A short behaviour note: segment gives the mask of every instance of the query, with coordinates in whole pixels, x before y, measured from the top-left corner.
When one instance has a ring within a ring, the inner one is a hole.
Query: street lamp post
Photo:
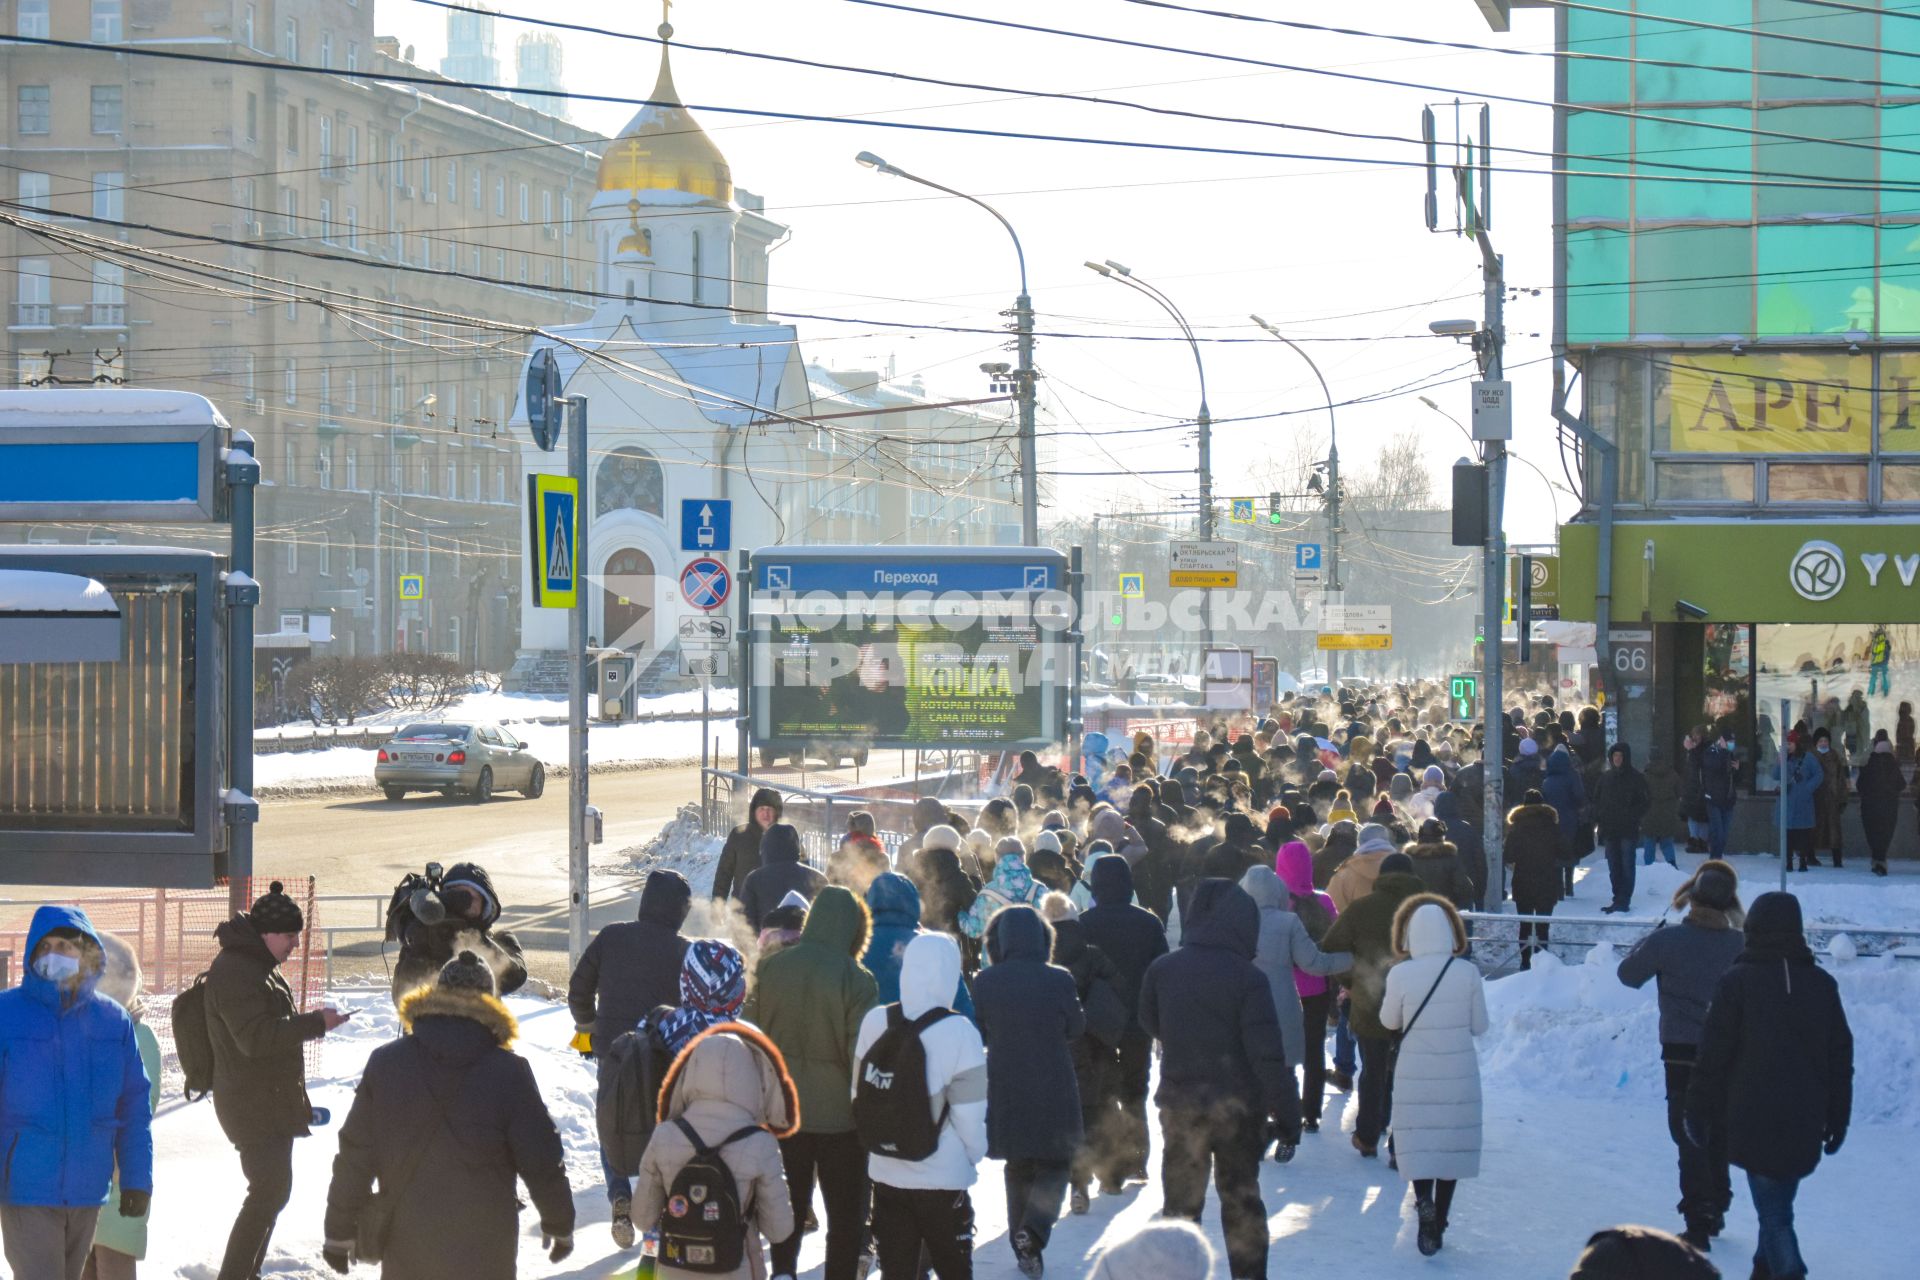
[[[1102,262],[1087,261],[1084,265],[1098,274],[1128,286],[1150,298],[1168,312],[1188,342],[1196,364],[1200,393],[1197,418],[1198,440],[1197,472],[1199,509],[1199,532],[1202,541],[1210,542],[1214,539],[1215,517],[1212,503],[1211,420],[1207,397],[1204,365],[1195,335],[1183,314],[1162,291],[1141,279],[1125,266],[1113,260]],[[1213,646],[1213,609],[1212,588],[1203,588],[1207,593],[1203,598],[1203,648]]]
[[[1289,347],[1307,363],[1321,385],[1329,417],[1330,447],[1327,468],[1327,508],[1329,528],[1327,577],[1322,585],[1323,620],[1325,604],[1339,598],[1343,589],[1340,579],[1341,497],[1337,441],[1337,423],[1334,405],[1328,385],[1316,362],[1298,343],[1279,332],[1276,327],[1256,314],[1249,318],[1274,338]],[[1339,688],[1339,650],[1329,650],[1327,656],[1328,673],[1332,687]]]
[[[1013,241],[1020,273],[1020,289],[1013,312],[1017,351],[1018,425],[1019,466],[1022,478],[1022,540],[1026,546],[1039,546],[1036,429],[1036,371],[1034,367],[1034,315],[1029,292],[1023,249],[1013,226],[997,209],[976,197],[890,165],[872,152],[864,151],[855,156],[856,163],[881,173],[901,178],[972,203],[997,219]]]

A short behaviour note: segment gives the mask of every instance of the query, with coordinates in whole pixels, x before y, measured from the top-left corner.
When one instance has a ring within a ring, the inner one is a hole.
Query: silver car
[[[476,803],[485,803],[499,790],[516,790],[529,799],[540,797],[544,789],[544,767],[519,739],[492,723],[420,722],[404,726],[378,751],[375,779],[389,801],[402,800],[409,791],[437,791],[446,796],[462,793]]]

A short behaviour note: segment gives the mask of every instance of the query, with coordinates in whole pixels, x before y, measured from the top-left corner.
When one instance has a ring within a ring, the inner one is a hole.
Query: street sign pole
[[[253,825],[257,809],[252,800],[254,765],[254,603],[258,598],[258,587],[252,581],[255,568],[255,491],[261,476],[250,434],[236,431],[224,461],[229,497],[231,529],[228,602],[232,609],[229,626],[229,680],[228,691],[229,793],[223,805],[229,828],[228,870],[230,912],[248,910],[254,848]]]
[[[575,601],[568,615],[569,651],[568,663],[569,681],[569,971],[579,963],[587,944],[588,885],[588,850],[587,809],[589,801],[587,716],[588,544],[588,406],[585,396],[566,397],[569,474],[576,484],[574,557]]]

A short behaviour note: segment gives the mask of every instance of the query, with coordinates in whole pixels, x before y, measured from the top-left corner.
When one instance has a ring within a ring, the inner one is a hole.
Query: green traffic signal
[[[1282,523],[1282,513],[1277,510],[1270,512],[1270,523],[1274,525],[1278,525]]]
[[[1123,625],[1123,619],[1122,615],[1115,613],[1110,620],[1110,624],[1117,627]]]

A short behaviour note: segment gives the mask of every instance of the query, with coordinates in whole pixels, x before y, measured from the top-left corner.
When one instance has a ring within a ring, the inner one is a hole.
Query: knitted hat
[[[1521,756],[1536,756],[1539,752],[1539,744],[1531,738],[1522,738],[1519,743],[1518,750]]]
[[[1403,852],[1395,852],[1382,859],[1379,868],[1380,875],[1397,874],[1412,874],[1416,871],[1413,859]]]
[[[1643,1226],[1620,1226],[1601,1231],[1592,1236],[1567,1280],[1716,1280],[1721,1274],[1711,1261],[1682,1240],[1666,1232]]]
[[[496,994],[494,974],[485,960],[472,951],[462,951],[459,955],[442,967],[438,976],[438,986],[444,989],[474,991],[488,995]]]
[[[305,929],[304,915],[300,907],[284,891],[282,881],[272,881],[268,893],[255,900],[248,914],[248,919],[258,933],[303,933]]]
[[[921,839],[921,846],[925,849],[942,849],[957,852],[960,846],[961,838],[957,830],[952,826],[943,823],[930,827]]]
[[[726,943],[712,939],[702,939],[690,944],[678,979],[682,1005],[728,1016],[740,1009],[746,995],[746,970],[741,953]]]
[[[1355,854],[1392,853],[1396,849],[1391,834],[1385,826],[1378,824],[1368,824],[1359,831]]]
[[[1044,851],[1049,851],[1057,854],[1062,852],[1060,839],[1056,832],[1049,830],[1043,830],[1034,837],[1034,848],[1035,852]]]
[[[1004,836],[997,843],[995,847],[995,857],[1018,856],[1024,857],[1026,850],[1024,843],[1016,836]]]
[[[1099,1254],[1087,1280],[1206,1280],[1214,1265],[1215,1253],[1205,1234],[1189,1222],[1173,1220],[1147,1222],[1131,1235],[1110,1245]]]

